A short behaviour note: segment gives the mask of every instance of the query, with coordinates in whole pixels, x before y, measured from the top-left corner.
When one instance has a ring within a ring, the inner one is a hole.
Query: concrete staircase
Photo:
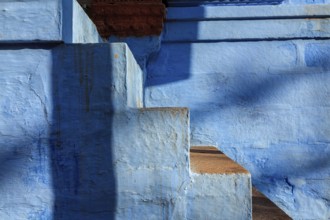
[[[192,174],[192,187],[187,191],[188,205],[187,219],[251,219],[252,202],[251,201],[251,178],[249,172],[227,157],[214,147],[191,147],[190,152],[190,163]]]
[[[188,106],[191,113],[191,145],[213,145],[251,172],[254,186],[294,219],[330,219],[329,198],[329,162],[328,131],[329,123],[327,119],[330,111],[327,103],[329,91],[329,45],[330,34],[329,3],[321,4],[308,4],[302,0],[295,4],[284,2],[280,5],[247,6],[220,6],[208,5],[192,7],[169,7],[160,51],[151,56],[148,63],[145,102],[146,106]],[[305,156],[312,152],[313,156]]]
[[[15,1],[0,3],[0,20],[5,23],[13,22],[6,14],[16,15],[12,31],[4,35],[0,40],[3,45],[0,49],[1,107],[2,111],[0,133],[2,137],[1,160],[8,161],[12,151],[16,159],[10,164],[12,171],[0,174],[8,177],[3,180],[0,190],[0,219],[181,219],[251,219],[251,178],[249,173],[213,148],[190,148],[190,116],[187,108],[145,108],[143,101],[143,74],[126,44],[101,44],[93,25],[83,13],[75,1],[53,1],[37,1],[37,4]],[[26,35],[19,35],[30,29],[20,23],[28,18],[29,24],[35,23],[35,32],[30,32]],[[47,12],[54,16],[50,18],[42,14],[34,13],[48,6]],[[84,18],[84,26],[77,26],[79,19]],[[52,34],[42,31],[47,24]],[[86,26],[90,32],[81,32]],[[73,43],[93,43],[91,44],[71,44]],[[16,25],[23,25],[20,30]]]
[[[116,84],[117,90],[112,100],[122,100],[115,104],[123,108],[116,109],[112,117],[114,129],[113,133],[113,156],[115,175],[117,182],[117,193],[116,218],[121,219],[242,219],[251,219],[252,214],[251,193],[251,176],[247,171],[214,148],[204,147],[190,147],[190,116],[187,108],[156,108],[144,108],[143,104],[129,105],[129,100],[143,100],[143,97],[135,98],[129,98],[130,93],[133,96],[140,93],[143,87],[142,80],[142,74],[127,47],[123,44],[111,45],[114,57],[116,53],[121,57],[128,57],[125,63],[135,67],[126,72],[126,76],[113,74],[113,80]],[[117,47],[125,47],[126,55],[118,51]],[[133,75],[138,80],[130,80]],[[134,89],[129,85],[134,85]]]

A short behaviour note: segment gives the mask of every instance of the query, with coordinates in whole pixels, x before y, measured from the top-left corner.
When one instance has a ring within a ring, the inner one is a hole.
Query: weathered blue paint
[[[252,214],[251,179],[249,173],[217,174],[218,175],[210,174],[196,174],[192,174],[193,179],[187,194],[187,219],[210,219],[214,220],[219,219],[252,219]]]
[[[319,17],[330,17],[328,12],[330,8],[328,4],[321,5],[305,4],[282,4],[277,6],[260,6],[238,7],[216,7],[207,5],[202,7],[193,7],[177,8],[175,7],[171,8],[167,11],[166,18],[167,21],[200,20],[247,20],[251,19],[280,18]]]
[[[249,20],[239,21],[241,20],[229,21],[223,21],[219,20],[211,21],[200,21],[198,24],[198,32],[196,37],[193,33],[196,27],[196,21],[172,22],[167,25],[167,26],[163,41],[166,42],[177,42],[200,41],[225,41],[254,40],[299,39],[303,39],[310,38],[308,39],[323,38],[330,38],[330,18],[314,19],[294,19],[289,22],[285,19],[259,20],[255,20],[252,22]],[[274,27],[269,30],[269,26]]]
[[[64,41],[67,43],[96,43],[102,41],[98,33],[94,24],[90,20],[76,1],[77,0],[43,0],[23,1],[17,0],[7,1],[0,1],[0,22],[1,26],[0,33],[0,42],[21,42],[25,43],[34,42],[38,43],[43,42],[60,42]]]
[[[185,106],[191,108],[191,135],[193,144],[206,144],[215,145],[250,171],[255,185],[294,219],[328,219],[330,215],[329,178],[330,171],[329,120],[330,115],[329,102],[329,40],[325,39],[318,41],[311,39],[320,32],[329,33],[329,27],[323,25],[328,19],[321,19],[314,24],[308,19],[303,19],[300,28],[307,24],[295,37],[302,39],[292,40],[283,31],[291,31],[292,24],[299,21],[298,17],[312,17],[324,14],[322,8],[330,5],[308,6],[299,6],[297,11],[293,10],[293,20],[288,16],[291,5],[284,10],[285,5],[280,6],[267,6],[272,8],[270,19],[262,18],[262,13],[255,7],[249,11],[248,7],[226,9],[222,11],[248,10],[242,17],[244,21],[238,20],[239,14],[229,16],[229,21],[225,21],[225,16],[219,20],[223,23],[221,31],[213,26],[214,19],[208,19],[209,10],[215,12],[223,9],[210,9],[206,7],[204,11],[199,8],[196,15],[188,15],[193,18],[207,18],[202,21],[180,21],[181,17],[188,16],[182,9],[175,8],[173,13],[169,7],[170,20],[164,34],[164,42],[159,53],[151,57],[148,66],[147,86],[145,99],[147,107],[156,106]],[[246,17],[253,17],[253,12],[259,15],[258,19],[266,25],[249,30],[244,28],[246,24],[253,26],[259,22]],[[219,35],[239,36],[236,42],[221,42]],[[272,18],[282,15],[283,28],[278,32]],[[214,38],[210,41],[200,37],[206,35]],[[268,41],[264,33],[270,36],[277,36]],[[255,34],[255,39],[249,39],[249,34]],[[236,17],[235,22],[231,21],[231,17]],[[190,24],[186,30],[185,22]],[[176,12],[179,20],[175,21]],[[170,35],[173,39],[168,41]],[[234,30],[232,24],[236,25]]]
[[[54,15],[56,26],[50,26],[59,36],[38,37],[35,33],[42,25],[37,24],[29,36],[19,35],[14,26],[13,35],[1,40],[0,55],[0,176],[1,185],[0,219],[172,219],[194,218],[207,213],[209,209],[193,212],[195,201],[188,193],[198,193],[201,199],[200,204],[209,204],[213,202],[226,203],[230,210],[237,210],[237,204],[245,204],[251,208],[251,199],[245,197],[250,194],[250,182],[246,181],[234,187],[237,178],[230,176],[215,177],[213,182],[223,186],[225,191],[238,193],[231,202],[225,201],[223,197],[207,197],[208,191],[199,190],[205,185],[196,185],[189,169],[190,122],[189,111],[185,108],[144,108],[143,97],[144,76],[140,66],[145,67],[148,57],[159,48],[159,37],[128,40],[139,60],[140,67],[125,44],[111,44],[65,45],[58,42],[96,42],[100,41],[94,27],[78,7],[77,2],[67,1],[60,2],[48,1],[57,5],[50,14]],[[20,9],[30,15],[29,5],[25,1]],[[251,209],[247,208],[238,215],[251,217]],[[12,1],[0,6],[17,6],[22,3]],[[24,18],[19,18],[15,25],[22,25],[24,34]],[[8,42],[28,42],[31,44],[4,44]],[[141,50],[140,42],[147,43],[148,47]],[[221,215],[235,216],[229,211]],[[31,17],[34,22],[42,17]],[[195,181],[204,181],[201,175]],[[39,10],[43,5],[36,5]],[[241,178],[250,180],[249,176]],[[216,218],[218,213],[212,212]],[[65,22],[61,23],[62,15]]]
[[[305,57],[306,63],[308,67],[321,67],[325,70],[329,70],[330,68],[330,60],[328,59],[330,56],[330,45],[328,44],[323,44],[313,43],[315,44],[310,44],[306,46],[305,53]]]
[[[5,2],[1,1],[0,6],[0,22],[1,26],[0,41],[29,41],[33,40],[35,41],[39,40],[46,41],[59,41],[62,39],[61,20],[61,6],[60,1],[56,0],[48,0],[41,3],[43,1],[31,1],[27,2],[23,1],[15,1]]]
[[[169,219],[182,219],[193,218],[209,211],[201,210],[197,213],[192,212],[194,201],[187,193],[198,193],[202,201],[224,203],[232,210],[237,210],[237,200],[251,207],[251,200],[245,196],[250,194],[250,177],[241,177],[247,180],[235,187],[236,178],[224,175],[214,181],[231,194],[239,189],[244,190],[229,202],[219,196],[209,199],[200,186],[194,184],[194,178],[189,171],[190,119],[188,108],[143,108],[143,73],[126,44],[62,44],[58,41],[79,42],[92,42],[96,39],[93,31],[81,34],[82,27],[76,28],[74,19],[69,18],[75,17],[74,4],[67,2],[69,26],[60,26],[59,30],[69,29],[64,38],[50,38],[41,42],[36,41],[35,35],[21,38],[12,37],[1,41],[0,54],[0,192],[0,219]],[[159,38],[145,38],[149,47],[142,51],[139,44],[132,48],[140,55],[140,65],[144,66],[147,59],[159,46]],[[239,214],[250,217],[252,210],[248,208]],[[30,42],[23,44],[6,44],[6,42]],[[199,176],[195,181],[205,181]],[[232,216],[231,212],[227,211],[226,216]],[[84,26],[93,27],[90,23]],[[55,14],[63,11],[55,10]],[[216,217],[221,213],[213,213]]]
[[[67,34],[65,30],[62,33],[65,43],[102,43],[103,39],[100,36],[94,23],[90,19],[76,0],[62,0],[63,10],[64,16],[67,12],[69,15],[68,19],[63,19],[63,26],[70,21],[71,27],[69,25],[71,36]],[[69,3],[71,7],[65,7]]]
[[[161,36],[157,36],[135,37],[117,37],[113,36],[108,39],[108,42],[112,43],[116,43],[120,42],[122,43],[126,43],[132,52],[136,60],[139,64],[141,68],[141,69],[145,71],[146,65],[148,60],[151,55],[158,52],[160,48],[161,44]]]
[[[0,219],[145,219],[172,218],[181,219],[185,216],[185,185],[190,183],[188,154],[189,148],[189,114],[187,109],[139,109],[142,105],[142,72],[125,44],[55,45],[25,45],[2,45],[0,52],[0,77],[1,81],[0,106],[0,156],[1,206]],[[137,83],[128,90],[128,86]]]

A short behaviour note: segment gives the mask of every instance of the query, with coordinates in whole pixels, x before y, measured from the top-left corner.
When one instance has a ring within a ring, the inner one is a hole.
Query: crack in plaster
[[[28,78],[29,82],[28,83],[29,89],[37,98],[40,102],[43,108],[44,117],[46,122],[48,125],[49,126],[51,125],[48,119],[48,113],[47,108],[45,103],[42,99],[40,95],[36,92],[32,85],[33,77],[38,71],[42,60],[44,59],[42,58],[40,58],[38,63],[37,64],[35,70],[30,73]],[[41,82],[42,83],[43,83],[42,79]],[[43,86],[42,86],[43,88],[45,87]]]

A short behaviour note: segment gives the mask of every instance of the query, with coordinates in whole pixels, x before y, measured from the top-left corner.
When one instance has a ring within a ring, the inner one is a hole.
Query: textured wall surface
[[[135,61],[124,44],[99,44],[95,45],[45,45],[41,46],[29,45],[3,46],[0,51],[1,65],[0,69],[1,89],[0,102],[1,110],[0,131],[1,139],[0,158],[1,165],[0,178],[1,182],[0,219],[112,219],[116,217],[120,219],[142,218],[147,219],[171,218],[182,219],[185,214],[185,184],[189,183],[188,149],[189,145],[189,115],[187,109],[129,109],[128,105],[138,107],[143,105],[129,98],[126,89],[130,76],[127,71],[139,70]],[[135,87],[136,91],[131,91],[131,95],[142,94],[142,71],[136,71],[129,74],[140,75],[140,88]]]
[[[115,198],[110,196],[114,186],[113,172],[109,171],[111,167],[111,150],[110,146],[111,117],[95,110],[101,106],[111,110],[111,97],[107,95],[100,96],[99,93],[110,91],[110,72],[105,70],[109,69],[109,63],[103,59],[99,59],[93,63],[94,59],[89,59],[88,68],[81,60],[93,57],[91,53],[109,51],[109,47],[89,47],[77,46],[52,48],[53,46],[16,45],[16,46],[1,47],[1,109],[1,193],[1,219],[57,219],[69,219],[87,217],[94,213],[94,217],[102,218],[109,215],[109,205]],[[103,80],[99,80],[98,74],[103,74]],[[110,162],[109,167],[103,165]]]
[[[69,13],[67,20],[64,16],[64,24],[68,21],[72,21],[72,37],[67,40],[66,43],[99,43],[103,42],[103,41],[100,36],[96,26],[90,19],[79,4],[74,0],[70,1],[66,0],[63,0],[64,9],[65,13],[67,13],[66,11],[70,9],[70,7],[66,7],[67,2],[72,5],[72,17]]]
[[[246,177],[229,175],[208,177],[199,174],[193,182],[189,171],[190,123],[188,108],[142,108],[142,72],[125,44],[51,45],[22,45],[2,46],[0,50],[0,83],[1,87],[0,100],[0,178],[1,184],[0,219],[166,219],[184,219],[204,215],[210,212],[210,207],[197,207],[196,204],[209,204],[213,202],[221,207],[209,219],[216,219],[220,209],[222,215],[227,217],[250,216],[251,209],[238,210],[242,204],[251,205],[249,195],[250,185]],[[225,198],[227,205],[222,205]],[[208,187],[214,184],[216,188]],[[234,196],[231,200],[226,197]]]
[[[114,161],[116,172],[118,196],[117,201],[117,210],[116,217],[119,219],[185,219],[186,212],[185,205],[185,197],[186,187],[190,182],[188,160],[189,136],[189,117],[187,109],[159,109],[141,109],[137,111],[129,112],[115,115],[114,120],[116,130],[113,134],[114,152]]]
[[[316,20],[302,19],[298,36],[308,36],[294,41],[283,32],[280,36],[272,19],[282,14],[283,29],[290,33],[292,25],[298,20],[285,16],[284,6],[279,7],[276,13],[276,6],[266,6],[273,8],[267,21],[260,17],[258,21],[246,19],[242,21],[235,20],[236,31],[233,31],[232,21],[223,21],[224,18],[218,18],[219,22],[226,23],[221,31],[205,23],[217,22],[217,18],[208,19],[211,14],[215,15],[216,7],[197,8],[195,15],[180,13],[183,9],[173,9],[178,16],[205,17],[201,22],[174,20],[175,14],[168,12],[172,17],[165,29],[161,50],[149,60],[146,96],[146,106],[184,106],[191,108],[191,135],[193,144],[208,144],[216,146],[251,172],[254,185],[291,216],[296,219],[328,219],[330,215],[330,187],[330,148],[329,143],[330,127],[329,120],[330,115],[329,100],[330,65],[329,61],[330,51],[328,36],[329,30],[327,19]],[[305,13],[306,18],[313,11],[313,17],[321,16],[324,5],[316,6],[301,5],[294,10],[293,14]],[[268,11],[259,12],[256,7],[246,8],[243,17],[263,14],[267,15]],[[270,25],[252,29],[245,29],[245,24],[255,25],[257,21]],[[234,36],[226,39],[211,39],[200,36],[210,36],[229,35]],[[219,17],[231,10],[242,10],[233,8],[217,9]],[[322,32],[325,36],[323,40],[312,40]],[[249,39],[250,34],[259,34],[260,39]],[[186,22],[188,26],[180,25],[175,28],[176,22]],[[263,39],[266,33],[272,40]],[[176,37],[174,41],[168,41],[169,37]],[[183,35],[173,34],[174,29]],[[231,16],[239,17],[239,13]]]
[[[50,48],[42,48],[28,49],[26,45],[22,48],[18,47],[6,48],[1,45],[0,54],[0,77],[1,81],[0,86],[1,90],[0,99],[0,144],[1,148],[0,159],[0,164],[1,198],[0,205],[1,209],[0,216],[1,219],[46,219],[50,217],[52,213],[52,204],[54,197],[52,189],[52,169],[49,159],[51,156],[51,150],[49,147],[48,135],[51,131],[50,122],[52,117],[50,112],[51,102],[49,94],[51,93],[51,80],[50,71],[52,68],[52,58]]]
[[[222,203],[223,198],[217,195],[209,198],[206,190],[193,191],[192,178],[189,168],[190,126],[190,116],[187,108],[144,108],[143,88],[144,80],[143,72],[126,44],[62,44],[61,41],[70,42],[96,43],[99,39],[93,26],[75,2],[67,1],[61,6],[60,2],[47,1],[35,6],[39,9],[53,3],[59,7],[50,13],[55,19],[56,26],[49,26],[54,33],[61,34],[58,38],[40,38],[34,34],[25,36],[25,17],[18,21],[13,28],[13,35],[1,40],[0,57],[0,219],[62,219],[185,219],[191,214],[190,207],[194,199],[191,195],[186,197],[187,190],[198,194],[201,202],[215,202]],[[139,40],[130,39],[136,54],[140,54],[140,65],[144,65],[148,56],[159,48],[159,38],[151,38]],[[7,1],[1,3],[0,7],[19,8],[31,19],[31,24],[38,21],[39,17],[29,16],[31,11],[38,15],[35,10],[28,7],[34,1]],[[249,183],[245,182],[237,188],[235,179],[223,177],[219,179],[224,187],[222,193],[233,193],[238,189],[249,188]],[[233,210],[237,209],[236,199],[226,205]],[[148,42],[148,47],[141,49],[139,42]],[[39,31],[40,25],[36,24],[30,31]],[[246,200],[245,196],[238,193],[235,198]],[[207,213],[208,209],[199,211],[194,209],[198,214]],[[11,17],[4,17],[5,26]],[[78,18],[87,23],[77,23]],[[61,23],[62,14],[66,23]],[[22,27],[20,36],[18,26]],[[42,36],[47,36],[41,31]]]
[[[59,42],[64,41],[67,43],[94,43],[101,42],[101,39],[97,31],[95,26],[84,12],[78,3],[74,0],[45,0],[23,1],[14,0],[12,1],[5,0],[0,2],[0,22],[1,26],[0,33],[0,42],[7,42]]]
[[[2,41],[29,41],[34,40],[55,41],[59,41],[62,39],[61,14],[61,2],[57,0],[48,0],[40,4],[41,1],[8,1],[0,1],[0,24],[1,22],[0,39]]]
[[[220,219],[224,219],[247,220],[252,218],[251,195],[251,183],[250,174],[220,174],[216,175],[208,174],[193,174],[193,180],[187,194],[187,219],[191,220],[196,219],[208,219],[213,220]]]

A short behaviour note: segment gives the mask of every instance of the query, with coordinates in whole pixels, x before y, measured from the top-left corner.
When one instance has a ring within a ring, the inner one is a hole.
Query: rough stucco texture
[[[0,104],[1,108],[0,133],[1,136],[0,141],[1,151],[0,155],[1,165],[0,178],[1,184],[0,219],[34,219],[38,217],[42,219],[48,218],[51,214],[53,195],[51,188],[52,180],[52,170],[48,159],[51,155],[49,146],[48,135],[51,131],[50,124],[52,114],[48,114],[50,107],[50,101],[49,97],[51,86],[51,77],[48,71],[52,69],[52,61],[50,49],[37,49],[33,50],[25,48],[5,48],[2,46],[0,52],[0,72],[1,86]],[[42,61],[41,65],[38,64]]]
[[[102,41],[98,33],[95,25],[91,21],[80,6],[75,0],[44,0],[22,1],[14,0],[10,1],[6,0],[0,2],[0,22],[1,26],[0,33],[0,41],[2,42],[57,42],[64,41],[67,43],[97,43]]]
[[[191,188],[191,177],[189,169],[190,121],[188,108],[143,108],[143,73],[126,44],[103,44],[69,45],[57,44],[62,38],[39,39],[36,35],[24,36],[25,30],[23,26],[23,36],[14,27],[14,35],[1,40],[0,57],[0,219],[69,219],[186,219],[189,207],[194,198],[186,197],[187,190],[198,192],[204,203],[207,198],[197,185]],[[85,24],[88,30],[82,33],[83,27],[75,25],[78,17],[87,18],[76,5],[66,0],[65,11],[55,10],[54,14],[62,13],[68,23],[64,24],[58,23],[60,30],[65,29],[64,38],[70,42],[82,41],[83,43],[98,41],[88,18]],[[236,202],[249,194],[249,183],[245,182],[239,189],[247,188],[244,195],[237,195],[228,206],[233,210],[237,207]],[[220,178],[226,192],[235,191],[233,179],[229,178]],[[146,42],[154,42],[148,48],[154,49],[160,45],[150,37]],[[212,197],[209,202],[225,203],[221,197]],[[26,44],[5,44],[9,42],[24,41]],[[145,52],[141,57],[147,57],[150,51],[141,50]],[[201,209],[196,216],[209,211]],[[30,10],[25,4],[23,8],[29,14]],[[16,1],[9,1],[16,6],[20,4]],[[15,26],[23,25],[20,20]],[[39,29],[39,23],[32,31]],[[41,44],[37,40],[45,40]],[[49,45],[49,41],[56,41]],[[136,45],[136,52],[140,51]],[[32,16],[34,21],[39,20]]]
[[[107,148],[105,139],[109,137],[110,130],[104,129],[111,125],[108,119],[98,112],[88,113],[88,103],[90,108],[97,104],[110,108],[109,104],[93,97],[87,103],[86,92],[89,96],[89,86],[85,91],[87,82],[91,80],[90,75],[80,81],[78,71],[65,71],[65,67],[74,63],[68,51],[74,52],[73,47],[52,50],[46,47],[40,48],[25,45],[8,48],[1,48],[1,132],[1,196],[1,219],[51,219],[52,214],[57,218],[66,218],[71,219],[82,211],[94,210],[101,213],[106,212],[106,208],[111,197],[107,198],[112,182],[108,182],[111,176],[104,164],[107,159],[107,150],[101,155],[94,154],[101,148]],[[85,70],[83,64],[79,64],[79,58],[72,56],[77,59],[76,68],[80,67]],[[105,62],[99,61],[99,65],[101,69],[106,67]],[[63,69],[52,64],[63,64]],[[102,86],[98,85],[98,91],[102,91]],[[91,134],[96,134],[97,138],[91,138]],[[104,128],[100,133],[99,128]],[[91,201],[96,206],[91,206]],[[101,96],[106,100],[107,96]]]
[[[168,147],[187,147],[188,119],[186,110],[159,111],[147,116],[140,112],[131,112],[114,116],[114,111],[119,111],[119,107],[114,109],[112,99],[119,99],[117,92],[111,97],[111,92],[114,88],[120,90],[112,81],[113,77],[124,74],[123,67],[126,62],[126,46],[119,44],[112,46],[103,44],[99,45],[59,46],[55,48],[45,45],[41,48],[33,45],[14,46],[2,47],[0,51],[1,93],[0,98],[1,112],[0,129],[1,141],[0,156],[1,206],[0,219],[111,219],[118,200],[118,206],[122,205],[122,196],[116,194],[118,182],[123,190],[122,194],[134,196],[138,200],[138,193],[151,203],[154,199],[147,189],[143,189],[145,175],[150,175],[149,184],[153,185],[158,180],[157,175],[168,173],[166,188],[179,187],[182,183],[188,174],[187,157],[188,148],[175,155],[180,163],[176,164],[178,168],[172,168],[172,164],[164,164],[156,167],[148,162],[148,158],[136,158],[132,150],[144,152],[145,141],[155,141],[162,137],[153,126],[154,132],[149,131],[150,127],[143,124],[144,120],[159,120],[162,129],[170,124],[172,125],[162,133],[167,139],[166,135],[180,133]],[[153,161],[162,161],[160,148],[165,150],[164,141],[162,145],[152,144],[154,150]],[[133,183],[129,175],[133,168],[140,171]],[[130,126],[142,126],[143,132],[138,129],[130,130]],[[126,163],[129,156],[134,156],[135,160],[130,160],[129,167]],[[183,174],[178,177],[173,170],[178,169]],[[115,178],[117,171],[120,178],[122,182]],[[149,132],[156,137],[148,139]],[[160,200],[162,194],[157,195]]]
[[[185,190],[190,181],[189,175],[188,156],[189,141],[188,138],[188,115],[186,109],[141,109],[136,112],[118,115],[114,117],[117,130],[117,135],[113,135],[114,149],[114,159],[116,172],[118,196],[117,203],[118,210],[115,216],[119,219],[185,219]]]
[[[238,174],[193,174],[193,180],[187,194],[187,220],[202,219],[208,219],[212,220],[221,219],[225,219],[246,220],[251,219],[252,211],[250,174],[245,174],[242,173]]]
[[[41,45],[10,45],[1,47],[0,54],[0,110],[0,178],[1,184],[0,219],[153,219],[166,218],[183,219],[185,215],[185,190],[190,181],[188,152],[189,148],[189,114],[186,108],[129,109],[126,88],[126,80],[130,77],[127,71],[138,70],[138,66],[124,44],[99,44],[97,45]],[[142,75],[139,80],[141,88],[134,87],[141,94],[142,82]],[[140,70],[130,74],[143,75]]]
[[[61,40],[62,36],[61,29],[61,5],[60,1],[56,0],[50,0],[42,2],[44,4],[39,3],[42,1],[31,1],[27,2],[17,1],[0,1],[0,24],[1,22],[0,39],[2,41],[19,41],[34,40],[57,41]]]
[[[164,43],[160,51],[149,60],[146,96],[146,106],[185,106],[191,108],[191,128],[192,144],[206,144],[215,145],[232,158],[237,161],[251,172],[254,185],[291,216],[296,219],[328,219],[330,215],[330,181],[330,170],[329,121],[330,113],[329,102],[330,64],[329,60],[330,52],[329,41],[300,40],[290,41],[230,42],[198,42]]]

